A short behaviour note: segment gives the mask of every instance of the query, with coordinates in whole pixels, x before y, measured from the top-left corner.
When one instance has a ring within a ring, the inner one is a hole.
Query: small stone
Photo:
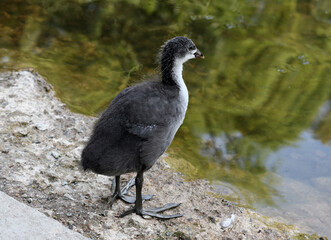
[[[32,198],[28,198],[27,201],[29,203],[33,202],[32,201]]]
[[[142,234],[138,231],[134,231],[133,234],[136,236],[138,236]]]
[[[210,222],[215,223],[216,221],[214,217],[210,216],[208,218]]]
[[[37,123],[35,126],[36,129],[37,127],[37,129],[42,131],[47,130],[47,126],[41,123]]]
[[[244,234],[240,234],[238,237],[238,240],[246,240],[246,236]]]
[[[143,219],[152,219],[152,217],[148,215],[143,215],[143,217],[142,215]]]
[[[222,228],[226,228],[230,227],[230,226],[233,222],[235,219],[235,215],[233,214],[231,214],[231,217],[226,219],[225,220],[221,222],[221,226]]]
[[[73,198],[70,194],[66,193],[63,195],[63,196],[71,200],[75,201],[77,200]]]
[[[6,149],[1,150],[2,153],[7,154],[9,153],[10,149],[8,148],[4,148]]]
[[[66,216],[71,217],[72,215],[72,213],[71,212],[67,212],[66,215]]]
[[[271,229],[265,229],[264,232],[269,235],[273,232],[272,231]]]
[[[62,184],[62,186],[68,185],[68,184],[65,180]]]
[[[18,129],[13,132],[14,136],[19,137],[26,137],[29,133],[29,131],[25,128],[20,128]]]
[[[146,221],[144,219],[137,215],[133,215],[131,219],[129,219],[129,222],[128,220],[127,225],[131,227],[135,227],[135,228],[143,226]]]
[[[108,216],[104,213],[99,213],[99,216],[104,217]]]
[[[72,226],[69,222],[68,224],[68,228],[71,230],[73,230],[73,224]]]
[[[58,152],[54,151],[52,151],[51,154],[55,159],[57,159],[61,156]]]

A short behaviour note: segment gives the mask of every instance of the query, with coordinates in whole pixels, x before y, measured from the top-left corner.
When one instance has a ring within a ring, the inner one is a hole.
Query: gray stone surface
[[[62,225],[58,222],[48,217],[36,210],[18,201],[2,192],[0,192],[0,239],[3,240],[48,240],[88,240],[85,237],[69,229]]]
[[[287,239],[296,234],[298,230],[284,226],[280,229],[272,227],[272,219],[266,224],[267,219],[247,209],[240,208],[229,202],[214,196],[214,191],[206,180],[184,181],[181,174],[171,169],[165,161],[173,157],[164,155],[145,175],[143,192],[154,195],[153,200],[144,202],[144,208],[152,208],[161,206],[167,203],[183,203],[177,208],[164,214],[174,214],[183,213],[184,217],[162,222],[156,219],[144,219],[134,214],[121,218],[116,216],[129,208],[128,204],[118,200],[110,210],[108,200],[111,195],[111,181],[109,177],[81,171],[79,165],[81,152],[89,137],[95,118],[70,112],[56,97],[52,88],[38,73],[31,71],[0,73],[0,190],[44,214],[54,220],[92,239],[117,240],[140,239],[194,239],[198,240],[229,239],[272,240]],[[22,215],[28,216],[22,224],[5,222],[3,216],[10,215],[9,207],[4,215],[0,215],[0,239],[76,239],[72,237],[54,236],[56,226],[55,222],[47,226],[40,229],[34,229],[28,225],[33,223],[31,215],[26,213]],[[236,219],[225,229],[221,228],[221,223],[233,215]],[[195,172],[195,168],[183,159],[177,159],[184,168],[188,166]],[[1,235],[5,232],[14,234],[18,230],[23,231],[17,237]],[[122,175],[123,184],[135,174]]]

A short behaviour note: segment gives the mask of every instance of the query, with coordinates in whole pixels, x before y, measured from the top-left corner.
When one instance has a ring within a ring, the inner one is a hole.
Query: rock
[[[44,131],[48,129],[49,127],[49,126],[43,123],[37,123],[36,125],[35,123],[35,128],[37,128],[39,130]]]
[[[71,195],[67,193],[66,192],[63,196],[71,200],[76,201],[76,199],[71,196]]]
[[[208,218],[211,223],[216,223],[216,221],[214,217],[210,216]]]
[[[285,227],[281,230],[275,229],[268,235],[264,230],[270,228],[257,218],[258,214],[246,209],[241,210],[232,204],[227,203],[213,195],[214,190],[207,181],[184,181],[180,174],[175,172],[163,157],[145,174],[143,193],[148,194],[154,194],[153,201],[145,201],[142,206],[147,209],[161,206],[171,202],[183,202],[180,207],[168,211],[163,214],[174,214],[183,213],[185,217],[162,221],[155,219],[146,220],[135,214],[120,218],[115,217],[130,206],[120,201],[116,201],[110,211],[108,199],[111,194],[110,187],[111,183],[109,177],[81,171],[79,164],[81,152],[88,139],[96,119],[71,112],[57,99],[49,84],[44,81],[37,73],[29,71],[7,73],[0,73],[0,79],[5,79],[0,85],[0,117],[1,135],[0,146],[0,186],[1,190],[26,202],[31,202],[31,206],[62,223],[66,230],[73,229],[85,235],[91,239],[172,239],[176,234],[183,239],[192,239],[197,236],[201,239],[218,239],[227,238],[238,239],[243,233],[247,239],[288,239],[295,235],[296,231]],[[123,184],[136,174],[127,174],[122,177]],[[221,223],[219,216],[230,217]],[[0,236],[6,229],[0,228]],[[0,211],[5,206],[0,203]],[[235,225],[232,214],[236,216]],[[254,219],[253,223],[249,222],[250,218]],[[263,231],[257,234],[258,228]],[[253,225],[259,225],[257,230]],[[30,239],[36,239],[33,235]]]
[[[244,234],[240,234],[238,237],[238,240],[246,240],[246,236]]]
[[[235,219],[235,215],[233,214],[231,214],[231,217],[226,219],[221,222],[221,226],[222,228],[226,228],[230,227],[233,222]]]
[[[57,152],[55,151],[53,151],[52,150],[51,155],[56,159],[60,158],[61,155]]]
[[[1,149],[0,151],[5,154],[8,154],[10,150],[10,148],[4,148],[6,149]]]
[[[17,137],[26,137],[29,133],[28,129],[26,128],[18,128],[13,131],[13,135]]]
[[[50,218],[36,210],[26,205],[21,203],[5,194],[0,191],[0,200],[1,204],[0,211],[0,233],[1,239],[41,239],[64,240],[86,240],[88,239],[79,234],[66,228],[58,222]]]
[[[141,227],[149,223],[148,222],[148,221],[139,216],[135,214],[129,219],[129,220],[127,224],[130,227],[140,228]]]

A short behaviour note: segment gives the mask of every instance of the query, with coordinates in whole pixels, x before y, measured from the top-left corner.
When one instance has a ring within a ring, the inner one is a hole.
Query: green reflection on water
[[[34,67],[53,84],[58,96],[74,111],[92,115],[101,112],[115,95],[126,87],[157,72],[156,55],[161,43],[177,34],[191,37],[206,56],[205,61],[192,61],[186,64],[184,74],[190,93],[190,103],[185,122],[171,147],[173,155],[185,159],[198,169],[198,176],[213,180],[217,179],[228,182],[239,189],[247,202],[260,201],[273,206],[273,197],[278,195],[275,187],[280,180],[265,178],[266,172],[265,159],[272,152],[295,141],[301,132],[310,126],[323,103],[330,99],[331,39],[331,5],[329,1],[296,0],[260,1],[255,0],[245,1],[184,1],[112,1],[108,0],[92,1],[83,0],[69,1],[6,0],[0,2],[0,70]],[[331,121],[329,112],[316,127],[316,134],[324,143],[331,140]]]

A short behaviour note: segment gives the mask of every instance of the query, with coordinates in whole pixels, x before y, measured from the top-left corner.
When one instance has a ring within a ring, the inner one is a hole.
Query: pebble
[[[199,233],[196,237],[196,239],[208,239],[208,233],[206,232],[203,232]],[[183,236],[178,236],[179,238],[177,239],[187,239],[185,235]]]
[[[10,149],[8,148],[4,148],[6,149],[1,150],[2,153],[7,154],[9,153]]]
[[[67,193],[66,192],[63,196],[71,200],[76,201],[76,199],[71,196],[71,195]]]
[[[127,225],[131,227],[139,227],[144,226],[145,223],[146,225],[146,220],[145,220],[141,217],[137,215],[133,215],[131,218],[131,219],[128,220]]]
[[[142,234],[138,231],[134,231],[133,234],[136,236],[138,236]]]
[[[47,126],[46,125],[41,123],[38,123],[34,126],[39,130],[43,131],[47,130]]]
[[[26,129],[20,128],[21,129],[16,129],[18,130],[14,131],[14,135],[17,137],[26,137],[29,133],[30,132]]]
[[[29,203],[33,202],[32,201],[32,198],[28,198],[27,201]]]
[[[235,219],[235,215],[233,214],[231,214],[231,217],[226,219],[225,220],[221,222],[221,226],[222,228],[226,228],[230,227],[230,226],[233,222]]]
[[[67,212],[66,215],[66,216],[71,217],[72,215],[72,213],[71,212]]]
[[[246,240],[246,236],[244,234],[240,234],[238,237],[238,240]]]
[[[210,222],[215,223],[216,223],[216,221],[214,217],[210,216],[209,215],[208,219]]]
[[[57,159],[61,156],[58,152],[54,151],[52,151],[51,154],[55,159]]]

